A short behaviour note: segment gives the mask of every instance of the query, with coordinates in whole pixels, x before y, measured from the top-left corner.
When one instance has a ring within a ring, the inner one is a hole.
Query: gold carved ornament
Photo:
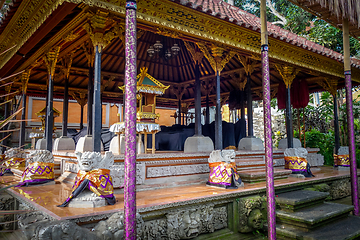
[[[253,60],[246,56],[246,57],[239,54],[236,54],[238,59],[243,66],[245,71],[248,77],[249,76],[253,73],[253,72],[255,68],[255,66],[257,63],[257,62]]]
[[[213,45],[211,48],[211,52],[210,54],[209,47],[204,44],[200,43],[197,43],[197,44],[199,48],[204,54],[204,55],[209,62],[214,71],[218,74],[222,71],[225,66],[236,53],[232,51],[227,52],[224,57],[224,49],[221,47]]]
[[[281,76],[286,86],[286,88],[290,88],[293,81],[300,70],[288,65],[282,66],[283,65],[279,65],[275,64],[276,68]]]
[[[80,106],[83,107],[87,104],[87,101],[86,94],[81,92],[77,93],[79,94],[79,97],[77,96],[75,92],[71,92],[71,96],[75,99]]]
[[[56,46],[47,53],[46,54],[44,58],[43,58],[45,62],[47,67],[48,73],[52,79],[54,76],[57,60],[58,55],[60,50],[60,47],[58,46]]]
[[[337,79],[333,79],[327,78],[324,77],[322,81],[321,80],[317,82],[317,83],[332,95],[333,97],[336,96],[337,90],[338,81]]]
[[[112,27],[111,29],[107,31],[105,30],[106,26],[106,22],[110,19],[107,18],[108,14],[109,13],[105,12],[98,10],[96,14],[93,14],[89,21],[90,22],[85,23],[83,27],[89,35],[95,50],[97,46],[98,48],[98,52],[101,53],[103,49],[105,49],[106,46],[111,43],[111,42],[114,38],[118,37],[121,29],[119,26]]]
[[[194,62],[200,64],[204,56],[204,54],[205,53],[201,52],[196,51],[194,47],[192,47],[190,43],[186,41],[184,41],[184,44],[190,54],[191,55]]]
[[[28,83],[30,76],[31,69],[28,69],[24,71],[21,75],[22,92],[24,94],[26,94],[27,90]]]

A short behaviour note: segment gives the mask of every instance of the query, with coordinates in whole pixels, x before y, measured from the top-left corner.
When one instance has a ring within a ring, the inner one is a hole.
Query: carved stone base
[[[65,137],[67,136],[63,136],[59,138],[55,138],[53,150],[55,151],[68,150],[75,150],[75,143],[73,139],[71,138]]]
[[[264,146],[262,140],[253,136],[247,136],[249,137],[242,138],[239,143],[238,148],[238,150],[264,150]]]
[[[81,137],[76,145],[76,147],[75,151],[78,152],[84,152],[88,151],[92,152],[93,150],[93,140],[91,135],[86,135],[83,137]],[[104,151],[103,146],[101,143],[101,151]]]
[[[278,149],[284,149],[288,148],[287,138],[283,138],[285,139],[281,139],[279,142]],[[301,147],[301,143],[299,139],[295,138],[293,138],[293,148],[297,148]]]
[[[212,141],[211,138],[204,136],[193,136],[187,138],[184,145],[184,153],[204,152],[211,152],[214,150],[214,146]]]
[[[125,137],[122,133],[119,137],[119,135],[114,136],[111,141],[110,144],[109,151],[113,152],[115,154],[124,154],[125,150]],[[137,151],[137,154],[144,153],[144,145],[141,139],[140,140],[138,136],[135,138],[137,139],[137,143],[136,147]],[[142,149],[141,150],[139,153],[138,149]]]
[[[44,138],[40,138],[42,139],[39,139],[36,143],[35,149],[38,150],[46,150],[46,139]],[[54,140],[52,140],[53,145],[52,143],[53,146],[54,144]]]
[[[68,207],[77,208],[90,208],[106,206],[107,204],[106,200],[103,198],[99,197],[94,193],[88,190],[84,190],[79,196],[75,198],[69,203]]]

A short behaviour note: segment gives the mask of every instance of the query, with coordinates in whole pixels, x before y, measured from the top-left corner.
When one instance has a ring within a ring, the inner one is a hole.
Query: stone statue
[[[235,161],[235,157],[236,155],[234,150],[214,150],[210,155],[208,159],[210,170],[209,179],[206,185],[221,187],[228,189],[230,188],[233,189],[243,185],[242,181],[237,173],[237,169]]]
[[[54,158],[51,152],[47,150],[36,150],[27,155],[27,161],[28,165],[24,171],[21,178],[20,182],[18,186],[26,186],[30,185],[47,183],[54,180]]]
[[[346,169],[346,168],[350,167],[349,146],[341,146],[340,147],[338,150],[338,155],[334,154],[334,167],[338,167]]]
[[[69,206],[76,207],[81,207],[83,208],[103,206],[107,204],[113,205],[116,201],[113,192],[113,188],[112,179],[110,175],[110,166],[112,166],[114,162],[114,156],[111,151],[105,153],[103,158],[99,152],[86,152],[82,153],[78,152],[76,154],[78,161],[78,169],[79,169],[72,188],[72,193],[68,199],[61,205],[58,207],[66,207],[73,199],[73,203]]]
[[[301,148],[289,148],[285,149],[284,153],[285,159],[285,169],[291,169],[293,174],[300,174],[306,177],[312,177],[314,176],[311,171],[310,168],[310,164],[309,164],[306,159],[308,154],[307,149],[299,147]]]
[[[2,176],[5,174],[13,175],[13,173],[11,170],[11,168],[20,168],[25,167],[25,162],[24,157],[25,159],[25,154],[23,149],[15,148],[11,148],[5,151],[5,160],[0,166],[0,176]]]
[[[249,232],[253,232],[255,230],[263,230],[263,227],[266,222],[266,202],[264,197],[256,196],[252,197],[248,197],[240,199],[238,204],[240,205],[238,206],[239,212],[239,232],[245,233]]]

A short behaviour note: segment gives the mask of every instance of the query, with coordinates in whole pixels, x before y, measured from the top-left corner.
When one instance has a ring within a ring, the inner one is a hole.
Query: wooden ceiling
[[[69,90],[74,94],[87,93],[90,66],[87,54],[92,47],[89,35],[82,27],[87,20],[86,16],[79,17],[83,12],[79,5],[67,3],[62,5],[52,14],[53,18],[49,18],[33,35],[5,66],[0,71],[0,76],[5,77],[19,70],[43,48],[50,45],[54,36],[61,34],[63,29],[69,27],[77,17],[77,25],[73,28],[73,32],[77,36],[70,42],[62,42],[54,82],[54,98],[63,98],[63,89],[65,77],[61,70],[62,63],[65,57],[73,52],[73,58],[69,81]],[[170,86],[163,96],[159,97],[157,102],[159,106],[168,107],[177,107],[179,94],[183,96],[181,100],[193,106],[194,100],[194,82],[195,77],[194,70],[195,64],[182,39],[159,35],[155,32],[145,23],[138,22],[138,30],[137,55],[137,69],[139,73],[141,67],[147,67],[149,74],[164,84]],[[101,60],[102,64],[102,83],[103,91],[102,98],[104,102],[123,103],[123,95],[119,87],[124,84],[125,61],[124,38],[121,36],[116,38],[103,50]],[[236,54],[225,66],[221,73],[221,95],[223,100],[227,99],[230,92],[239,88],[240,83],[246,78],[244,67]],[[32,69],[28,86],[28,95],[45,97],[46,95],[48,77],[46,65],[43,63]],[[209,94],[211,104],[215,104],[215,73],[208,60],[204,57],[200,64],[202,87],[202,104],[205,104],[206,95]],[[252,54],[245,51],[238,51],[241,56],[247,57],[254,62],[255,69],[251,76],[251,86],[253,99],[262,99],[262,82],[261,61]],[[156,41],[160,41],[166,49],[177,43],[180,48],[179,54],[170,59],[166,59],[162,56],[149,57],[147,51]],[[307,80],[311,92],[322,90],[321,86],[317,83],[321,78],[318,73],[305,69],[299,68],[300,72],[297,74],[297,78]],[[278,84],[283,80],[274,65],[282,62],[271,62],[270,70],[272,97],[276,97]],[[196,42],[201,40],[189,37],[189,43],[196,49]],[[340,79],[338,87],[344,86],[343,80]],[[18,82],[13,85],[18,87],[22,84]],[[117,21],[124,21],[120,17]]]

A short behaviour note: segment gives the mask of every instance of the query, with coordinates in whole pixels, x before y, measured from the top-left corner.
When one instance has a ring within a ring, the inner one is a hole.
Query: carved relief
[[[118,188],[123,186],[124,184],[124,165],[114,165],[110,167],[110,174],[113,180],[113,184],[114,188]],[[143,184],[145,180],[145,165],[142,163],[138,164],[136,164],[136,184]]]
[[[227,223],[228,219],[227,210],[226,206],[221,206],[223,207],[215,208],[214,211],[213,218],[213,222],[214,230],[217,230],[225,228],[228,226]]]
[[[21,229],[22,231],[16,236],[20,239],[36,240],[51,239],[79,239],[96,240],[100,239],[94,234],[87,229],[80,227],[74,223],[69,221],[40,221],[26,226]]]
[[[166,215],[167,221],[167,234],[169,239],[191,239],[196,237],[200,234],[205,233],[209,233],[214,232],[213,216],[214,208],[213,204],[202,206],[198,206],[187,209],[185,209],[175,212],[176,211],[171,212]]]
[[[191,174],[204,173],[208,173],[209,169],[208,164],[195,164],[197,165],[192,165],[172,166],[152,167],[148,167],[147,170],[147,177],[150,178],[168,176],[175,176]]]
[[[165,219],[156,219],[158,220],[149,221],[144,223],[143,234],[141,239],[146,240],[163,240],[168,239],[167,234],[167,220]]]
[[[255,230],[259,230],[263,228],[263,224],[266,223],[266,202],[264,197],[256,196],[252,197],[249,197],[240,199],[239,204],[239,229],[238,227],[239,232],[245,233],[247,232],[251,232]]]
[[[104,221],[100,221],[95,227],[93,230],[96,235],[101,239],[123,239],[124,237],[124,214],[119,212],[114,214],[111,217]],[[144,222],[140,214],[138,213],[137,212],[136,217],[137,239],[142,239],[143,232],[144,226]]]

